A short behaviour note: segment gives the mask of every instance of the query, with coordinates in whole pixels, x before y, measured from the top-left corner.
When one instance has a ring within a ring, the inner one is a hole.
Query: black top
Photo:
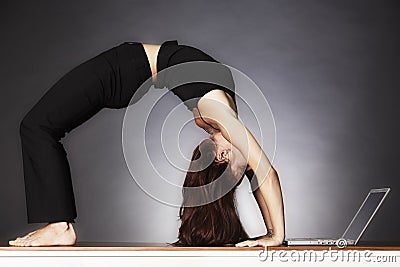
[[[208,92],[214,89],[220,89],[231,95],[235,101],[235,95],[234,91],[235,87],[231,71],[224,65],[199,49],[185,45],[179,45],[176,39],[162,43],[157,56],[157,76],[154,84],[155,88],[162,88],[166,87],[182,100],[189,110],[195,108],[199,99]],[[180,64],[190,62],[190,64]]]

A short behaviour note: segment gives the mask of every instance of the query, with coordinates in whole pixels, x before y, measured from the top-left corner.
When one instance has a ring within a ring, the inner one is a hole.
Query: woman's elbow
[[[279,177],[277,172],[275,168],[272,167],[272,164],[271,167],[269,170],[266,178],[267,182],[272,183],[279,183]]]

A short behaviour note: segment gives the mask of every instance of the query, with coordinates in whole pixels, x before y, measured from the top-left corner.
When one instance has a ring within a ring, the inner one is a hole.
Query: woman
[[[219,62],[197,48],[178,44],[175,40],[165,42],[161,45],[143,44],[136,42],[126,42],[108,50],[74,68],[53,85],[23,119],[20,126],[20,130],[23,158],[28,223],[48,223],[47,225],[22,237],[9,241],[10,245],[25,246],[73,245],[77,241],[73,226],[76,215],[75,203],[69,166],[65,151],[59,140],[67,133],[90,118],[103,108],[123,108],[128,106],[132,97],[141,84],[151,77],[156,88],[166,87],[165,75],[156,75],[164,69],[184,62],[199,61]],[[272,229],[267,235],[254,240],[244,240],[236,246],[268,246],[282,244],[284,237],[284,219],[282,198],[278,175],[257,142],[246,127],[238,120],[234,92],[227,88],[210,83],[199,82],[170,88],[185,104],[193,113],[197,125],[210,133],[211,139],[215,144],[215,160],[211,167],[224,162],[229,164],[233,177],[243,176],[238,169],[243,166],[248,166],[248,170],[253,171],[260,185],[258,189],[254,192],[268,230]],[[188,220],[182,221],[180,243],[195,243],[184,237],[188,231],[184,229]],[[218,238],[221,242],[248,237],[240,230],[233,233],[239,238]],[[193,98],[197,100],[187,101]]]

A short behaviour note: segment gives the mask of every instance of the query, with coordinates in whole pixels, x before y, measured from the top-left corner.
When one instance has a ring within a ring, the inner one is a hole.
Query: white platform
[[[253,266],[307,266],[314,265],[357,266],[373,266],[383,263],[387,266],[398,266],[400,262],[400,247],[363,247],[340,249],[336,247],[278,247],[268,248],[267,252],[261,247],[244,248],[228,247],[173,247],[166,244],[132,243],[97,243],[79,242],[74,246],[34,247],[10,247],[6,246],[0,247],[0,267],[11,266],[23,267],[50,266],[54,267],[61,266],[94,266],[98,267],[107,266],[141,266],[187,266],[191,267],[204,266],[227,266],[231,267],[238,266],[242,267]]]

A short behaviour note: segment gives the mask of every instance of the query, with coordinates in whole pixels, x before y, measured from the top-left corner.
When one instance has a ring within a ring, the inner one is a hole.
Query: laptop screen
[[[348,227],[342,237],[345,239],[358,241],[362,234],[384,199],[390,188],[384,188],[382,189],[372,189],[367,196],[360,208],[356,214]]]

